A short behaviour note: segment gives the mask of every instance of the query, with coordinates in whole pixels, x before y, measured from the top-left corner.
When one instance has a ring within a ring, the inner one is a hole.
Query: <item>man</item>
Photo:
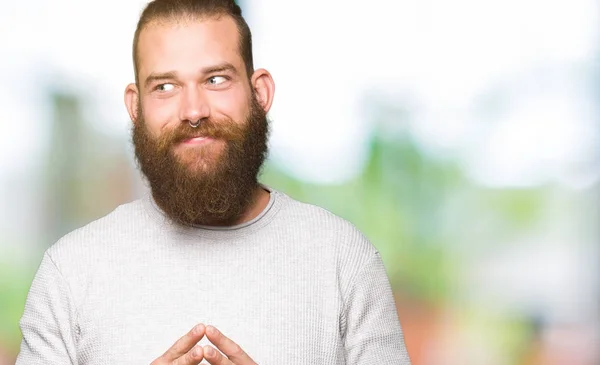
[[[349,223],[320,208],[295,201],[284,194],[256,182],[267,151],[268,124],[266,116],[274,96],[274,82],[267,70],[253,68],[250,30],[233,0],[155,0],[146,7],[137,26],[133,47],[136,83],[126,87],[125,102],[133,123],[133,140],[138,163],[150,185],[151,195],[121,206],[110,214],[63,237],[45,253],[29,293],[21,323],[23,339],[17,364],[111,364],[186,364],[241,365],[262,364],[410,364],[388,280],[380,256],[368,240]]]

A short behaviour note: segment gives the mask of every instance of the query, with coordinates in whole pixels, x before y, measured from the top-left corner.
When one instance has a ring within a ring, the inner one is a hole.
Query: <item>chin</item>
[[[215,168],[216,161],[209,160],[203,157],[204,158],[198,158],[192,159],[188,158],[184,159],[179,159],[179,162],[191,173],[195,175],[206,175],[206,173],[210,173]]]
[[[196,165],[201,166],[207,166],[210,164],[217,162],[221,155],[221,149],[217,150],[213,148],[202,147],[190,148],[182,147],[184,148],[177,148],[174,150],[174,154],[177,160],[182,164],[192,166]]]

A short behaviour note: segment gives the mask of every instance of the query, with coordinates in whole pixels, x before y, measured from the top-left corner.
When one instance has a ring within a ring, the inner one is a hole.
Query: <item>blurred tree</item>
[[[50,95],[52,105],[54,109],[52,124],[50,145],[46,188],[48,189],[46,205],[47,213],[47,232],[52,243],[66,232],[74,228],[78,220],[78,199],[73,199],[77,191],[78,173],[78,168],[81,164],[84,156],[82,152],[85,147],[84,123],[77,97],[64,93],[56,92]]]
[[[134,198],[135,173],[130,163],[126,149],[122,142],[98,131],[91,129],[82,112],[82,99],[70,93],[59,91],[50,93],[54,113],[47,171],[46,194],[47,239],[43,241],[48,245],[53,243],[63,235],[108,213],[121,204]]]
[[[443,332],[443,326],[476,323],[481,324],[494,322],[480,313],[461,309],[466,292],[464,265],[473,257],[473,253],[508,242],[544,221],[548,197],[552,190],[542,188],[522,189],[495,189],[479,186],[469,180],[459,161],[448,156],[442,158],[430,155],[404,130],[398,127],[407,116],[406,112],[393,105],[377,104],[370,110],[375,126],[370,143],[369,156],[362,172],[350,180],[338,185],[319,185],[304,182],[285,173],[272,163],[266,165],[261,181],[288,194],[296,199],[321,206],[350,221],[366,234],[381,253],[393,286],[406,333],[406,340],[416,365],[424,363],[437,332]],[[485,332],[491,343],[501,337],[505,359],[515,359],[522,351],[524,334],[529,326],[509,321],[496,322]],[[453,312],[456,318],[448,322],[448,315]]]

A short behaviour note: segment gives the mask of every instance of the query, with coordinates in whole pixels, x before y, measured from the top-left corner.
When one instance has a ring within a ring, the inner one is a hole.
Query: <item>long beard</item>
[[[258,175],[267,155],[268,150],[267,146],[269,127],[265,112],[253,96],[251,100],[250,111],[244,123],[227,120],[204,119],[198,128],[191,128],[187,122],[183,122],[173,129],[164,132],[158,137],[153,137],[146,126],[142,108],[138,105],[138,119],[133,126],[132,134],[136,157],[139,166],[149,183],[154,200],[168,217],[178,223],[188,225],[200,225],[223,226],[236,224],[253,202],[254,194],[258,185]],[[174,147],[186,139],[200,136],[213,138],[217,141],[225,141],[225,148],[220,151],[215,151],[215,146],[197,146],[184,157],[178,156],[174,153]]]

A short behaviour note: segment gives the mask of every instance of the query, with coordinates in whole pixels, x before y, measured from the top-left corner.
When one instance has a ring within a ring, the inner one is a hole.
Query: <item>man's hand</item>
[[[151,365],[196,365],[200,363],[204,357],[204,349],[200,346],[194,346],[205,336],[206,329],[203,324],[197,325],[185,335],[175,342],[176,343],[161,356],[152,362]]]
[[[161,356],[152,362],[150,365],[198,365],[204,358],[212,365],[257,365],[241,348],[241,347],[220,332],[219,330],[212,326],[205,327],[203,324],[198,324],[185,335],[175,342],[176,343]],[[206,335],[209,340],[220,352],[211,346],[194,346]]]
[[[205,331],[207,337],[211,343],[215,345],[220,352],[211,346],[205,346],[203,349],[205,359],[212,365],[257,365],[242,349],[241,347],[223,334],[219,330],[212,326],[207,326]]]

